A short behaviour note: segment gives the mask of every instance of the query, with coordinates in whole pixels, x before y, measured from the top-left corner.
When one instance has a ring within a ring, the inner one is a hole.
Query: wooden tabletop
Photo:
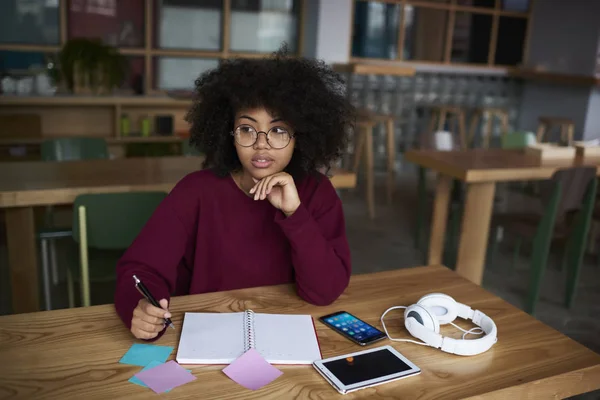
[[[433,266],[354,276],[349,287],[334,305],[323,307],[309,305],[298,298],[292,284],[172,298],[171,310],[177,330],[170,330],[155,344],[177,346],[184,312],[237,312],[246,309],[268,313],[310,314],[315,318],[336,311],[345,310],[380,328],[379,317],[385,309],[394,305],[409,305],[430,292],[442,292],[487,314],[496,321],[499,340],[488,352],[470,358],[444,353],[437,349],[385,340],[380,345],[390,344],[421,368],[423,372],[418,376],[349,394],[343,398],[392,399],[519,398],[562,398],[600,388],[600,356],[444,267]],[[128,379],[142,368],[117,363],[135,341],[117,317],[112,305],[98,306],[0,317],[0,398],[20,398],[145,399],[155,395],[148,389],[129,383]],[[258,391],[252,392],[236,384],[221,372],[223,366],[188,366],[198,379],[161,396],[167,398],[212,399],[283,398],[311,399],[342,398],[311,366],[276,366],[284,373],[281,377]],[[316,321],[317,332],[324,357],[346,354],[363,349]],[[402,323],[402,310],[386,316],[391,335],[409,337]],[[443,326],[442,333],[459,338],[461,334],[455,328]],[[463,328],[471,325],[458,321]],[[169,359],[175,357],[176,347]]]
[[[38,162],[0,163],[0,208],[64,204],[71,204],[79,194],[102,192],[123,192],[147,190],[170,191],[179,180],[189,173],[201,169],[202,157],[175,157],[131,158],[109,160],[94,160],[63,162]],[[356,185],[356,174],[339,170],[332,170],[332,183],[337,188],[350,188]]]
[[[418,150],[408,151],[405,155],[405,159],[418,165],[442,173],[469,183],[480,182],[491,182],[533,180],[549,179],[557,169],[578,166],[600,166],[600,158],[582,160],[578,158],[571,160],[566,160],[541,161],[537,158],[520,150],[484,149],[474,149],[470,150],[452,151]]]

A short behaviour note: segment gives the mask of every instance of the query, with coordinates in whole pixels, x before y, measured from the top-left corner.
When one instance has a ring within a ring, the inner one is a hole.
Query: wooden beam
[[[499,10],[491,8],[468,6],[451,3],[435,3],[425,0],[406,0],[406,3],[416,7],[445,10],[455,9],[457,11],[461,11],[482,14],[495,14],[519,18],[529,18],[529,12],[523,12]],[[401,0],[376,0],[379,2],[397,4]],[[372,1],[370,0],[354,0],[357,1]]]
[[[146,0],[145,3],[145,41],[144,60],[145,64],[144,79],[144,93],[150,93],[153,88],[154,75],[152,55],[151,51],[153,46],[153,29],[155,25],[154,22],[154,10],[153,10],[155,2],[152,0]]]
[[[12,306],[13,313],[22,313],[39,311],[39,307],[37,249],[35,235],[35,229],[33,207],[5,208],[5,218],[7,237],[8,259],[11,276]]]
[[[307,0],[298,0],[301,2],[300,7],[300,11],[298,25],[298,43],[296,53],[298,56],[302,56],[304,51],[305,43],[305,37],[304,39],[305,32],[305,28],[307,8]],[[351,17],[350,23],[352,23],[352,19]]]
[[[349,60],[353,57],[352,50],[353,45],[354,29],[354,20],[356,11],[357,1],[359,0],[352,0],[352,5],[350,21],[350,38],[348,47],[347,51],[348,57]]]
[[[371,64],[350,63],[348,64],[333,64],[333,68],[336,72],[345,73],[350,73],[362,75],[383,75],[406,76],[413,76],[417,73],[414,68],[406,66],[399,66]]]
[[[230,35],[231,13],[231,0],[223,0],[223,4],[224,6],[223,10],[222,27],[222,54],[223,58],[228,58],[230,50]]]
[[[65,45],[68,39],[68,11],[67,0],[59,0],[59,19],[60,23],[59,30],[60,43],[61,47]]]
[[[186,57],[195,58],[199,57],[212,58],[224,58],[223,52],[217,51],[191,50],[181,49],[151,49],[150,54],[154,56],[179,57]]]
[[[404,52],[405,32],[406,20],[405,16],[406,8],[406,0],[402,0],[401,4],[401,8],[399,28],[398,37],[397,50],[398,54],[397,59],[402,60],[404,59],[403,50]]]
[[[450,64],[451,60],[452,42],[453,38],[456,12],[452,3],[452,8],[450,9],[447,21],[446,42],[445,40],[444,56],[443,60],[444,64]]]
[[[498,38],[499,22],[499,15],[494,13],[491,30],[491,38],[489,43],[488,56],[488,65],[493,66],[495,63],[495,58],[497,42]]]
[[[61,50],[61,46],[57,45],[39,45],[17,44],[8,44],[0,44],[0,51],[6,51],[29,52],[55,53]]]

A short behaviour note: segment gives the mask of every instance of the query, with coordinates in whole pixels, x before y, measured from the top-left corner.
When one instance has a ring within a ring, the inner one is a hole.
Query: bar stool
[[[361,153],[365,151],[365,164],[366,186],[366,198],[369,217],[374,220],[375,215],[374,192],[374,173],[373,150],[373,129],[377,122],[372,119],[358,116],[356,126],[356,139],[354,153],[354,158],[352,171],[357,174],[361,159]]]
[[[475,137],[475,132],[479,124],[482,117],[487,118],[486,123],[482,133],[483,141],[482,148],[489,148],[491,139],[493,135],[493,123],[496,119],[501,123],[502,136],[508,132],[509,118],[507,110],[501,108],[483,107],[479,108],[476,108],[470,122],[468,144],[470,146],[472,145]]]
[[[374,124],[374,126],[380,123],[385,124],[386,136],[387,166],[387,196],[388,204],[391,205],[395,183],[395,139],[394,124],[396,117],[392,115],[377,113],[367,109],[359,109],[357,112],[357,121],[359,124],[367,121]],[[355,169],[360,161],[362,146],[365,143],[359,138],[355,154]]]
[[[558,126],[560,130],[561,139],[562,143],[565,143],[570,146],[573,144],[574,128],[574,120],[567,118],[563,118],[542,116],[538,118],[537,141],[541,143],[543,141],[544,137],[549,130],[554,126]]]
[[[432,111],[428,126],[428,132],[431,133],[439,131],[445,131],[445,127],[446,120],[453,120],[457,126],[456,130],[451,129],[451,131],[458,133],[460,138],[460,148],[464,149],[468,148],[468,143],[467,139],[465,110],[462,107],[442,105],[440,106],[434,106],[430,107]]]

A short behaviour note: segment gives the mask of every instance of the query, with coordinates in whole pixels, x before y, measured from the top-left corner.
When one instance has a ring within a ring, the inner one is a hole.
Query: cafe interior
[[[195,79],[227,59],[268,57],[285,42],[293,56],[321,59],[344,79],[346,94],[358,112],[345,154],[327,173],[343,204],[352,262],[352,278],[428,266],[443,266],[462,282],[473,284],[507,304],[519,316],[551,328],[592,353],[600,353],[600,190],[597,183],[600,164],[600,1],[578,0],[7,0],[0,2],[0,320],[30,313],[41,315],[114,303],[115,265],[163,197],[156,192],[168,193],[183,176],[202,168],[203,152],[189,143],[189,125],[184,118],[191,105]],[[591,382],[572,391],[578,398],[593,399],[600,397],[600,363],[595,355]],[[364,319],[378,326],[381,309]],[[11,322],[0,323],[0,349],[4,330]],[[502,327],[498,319],[498,344],[502,345]],[[438,291],[433,280],[427,290]]]

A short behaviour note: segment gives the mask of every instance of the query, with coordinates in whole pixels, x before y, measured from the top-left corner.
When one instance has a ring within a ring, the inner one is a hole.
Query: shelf
[[[336,72],[345,73],[351,73],[361,75],[370,75],[368,74],[381,75],[406,76],[414,76],[416,72],[415,68],[404,66],[398,66],[378,64],[358,63],[351,63],[347,64],[333,64],[333,68]]]
[[[174,136],[158,136],[140,137],[132,136],[130,137],[124,137],[120,138],[110,137],[103,137],[106,141],[108,145],[114,145],[138,143],[178,143],[190,139],[186,137]],[[56,138],[54,137],[46,137],[42,138],[4,138],[0,139],[0,145],[16,146],[23,145],[40,145],[44,140]]]
[[[69,95],[45,96],[4,96],[0,95],[0,106],[98,106],[144,107],[190,107],[192,100],[182,100],[164,96],[157,97],[145,96],[74,96]]]
[[[511,72],[510,75],[521,78],[526,80],[535,81],[547,82],[559,84],[583,86],[600,86],[600,78],[596,78],[592,76],[567,74],[543,71],[532,69],[520,69]]]

